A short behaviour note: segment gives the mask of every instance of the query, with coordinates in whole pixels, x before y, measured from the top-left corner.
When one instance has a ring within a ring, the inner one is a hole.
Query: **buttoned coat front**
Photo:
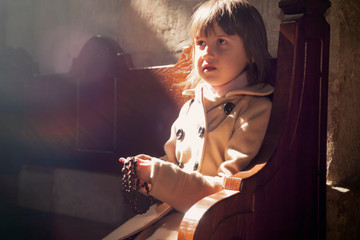
[[[224,179],[236,173],[248,165],[258,152],[264,137],[269,119],[271,108],[271,102],[268,96],[273,92],[273,88],[267,84],[260,84],[229,92],[222,98],[208,93],[206,87],[202,86],[184,92],[185,95],[189,95],[193,98],[184,104],[176,121],[172,125],[170,137],[164,147],[166,155],[162,158],[152,158],[153,164],[151,171],[151,180],[152,188],[150,194],[164,203],[169,207],[157,207],[162,211],[166,209],[162,214],[153,209],[143,216],[137,216],[129,221],[138,225],[144,218],[143,225],[134,228],[144,228],[146,224],[153,224],[153,220],[149,220],[151,214],[162,219],[154,226],[149,228],[140,235],[138,239],[146,239],[150,236],[157,238],[159,234],[166,239],[170,239],[176,235],[178,225],[184,213],[199,200],[224,188]],[[170,208],[174,208],[178,212],[164,216]],[[108,239],[119,239],[119,233],[117,238]]]

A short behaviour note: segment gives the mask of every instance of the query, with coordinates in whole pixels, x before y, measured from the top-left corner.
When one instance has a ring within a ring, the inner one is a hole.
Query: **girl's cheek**
[[[196,60],[195,58],[194,66],[197,72],[200,73],[200,69],[202,65],[201,61],[197,58]]]
[[[202,65],[203,61],[201,57],[198,57],[195,62],[196,68],[199,70]]]
[[[194,55],[195,53],[194,58],[194,64],[197,65],[198,65],[199,61],[200,61],[200,57],[199,52],[195,52]]]

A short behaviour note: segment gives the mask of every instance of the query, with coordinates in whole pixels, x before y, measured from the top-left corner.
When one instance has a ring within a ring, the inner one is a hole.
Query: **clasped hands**
[[[135,158],[138,164],[136,169],[136,173],[139,179],[143,182],[151,183],[150,172],[151,174],[151,167],[153,163],[152,160],[151,162],[152,157],[144,154],[140,154],[140,155],[135,156]],[[126,159],[125,158],[120,158],[118,162],[125,163]]]

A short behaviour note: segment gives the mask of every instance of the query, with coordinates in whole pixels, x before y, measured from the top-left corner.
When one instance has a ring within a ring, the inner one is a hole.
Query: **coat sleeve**
[[[218,176],[206,176],[196,171],[187,172],[180,168],[176,165],[175,148],[176,137],[173,129],[169,140],[166,147],[174,150],[167,151],[169,162],[154,158],[151,173],[151,180],[152,184],[151,195],[158,199],[167,203],[179,211],[186,212],[191,206],[204,197],[224,189],[224,178],[232,175],[239,171],[249,163],[255,156],[260,148],[267,126],[271,109],[271,102],[266,100],[257,102],[256,107],[249,105],[243,110],[241,116],[237,119],[231,139],[229,141],[225,150],[224,157],[220,162],[218,170]]]
[[[179,211],[185,213],[191,206],[204,197],[223,189],[223,179],[220,177],[215,177],[205,176],[196,171],[191,172],[187,172],[175,165],[175,164],[158,159],[153,159],[154,163],[152,169],[151,179],[152,183],[151,195],[160,200],[169,204]]]

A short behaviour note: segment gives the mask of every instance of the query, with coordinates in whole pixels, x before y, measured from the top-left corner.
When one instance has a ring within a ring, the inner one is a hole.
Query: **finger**
[[[144,160],[150,160],[153,158],[151,156],[144,154],[138,154],[140,155],[136,155],[135,158],[138,158]]]
[[[150,161],[142,160],[144,161],[138,161],[138,165],[136,171],[137,175],[139,178],[141,180],[145,182],[151,182],[150,176],[151,168],[153,163]]]
[[[139,166],[144,166],[151,165],[151,161],[138,158],[135,158],[135,159],[138,163]]]

